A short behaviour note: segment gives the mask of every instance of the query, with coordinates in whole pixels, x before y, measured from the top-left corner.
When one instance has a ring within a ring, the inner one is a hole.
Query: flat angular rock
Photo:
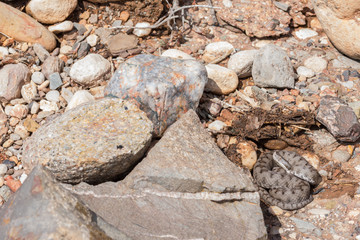
[[[56,40],[54,35],[45,27],[39,23],[34,19],[28,15],[4,3],[0,2],[0,32],[12,37],[18,41],[22,41],[34,43],[38,43],[45,47],[46,50],[51,51],[56,47]]]
[[[13,99],[18,98],[21,96],[21,89],[23,85],[30,77],[30,72],[26,65],[25,65],[21,63],[17,64],[9,64],[0,69],[0,100],[3,101],[9,101]]]
[[[137,47],[138,42],[138,38],[134,35],[128,35],[123,33],[119,33],[111,37],[109,41],[108,46],[110,52],[113,56],[117,56],[118,55],[122,52]]]
[[[76,186],[64,185],[82,200],[96,213],[118,229],[134,239],[230,239],[266,239],[266,231],[261,210],[259,206],[259,196],[248,175],[241,169],[227,159],[201,124],[195,112],[190,110],[168,129],[160,141],[150,150],[148,155],[123,181],[116,183],[109,182],[94,186],[83,183]]]
[[[38,166],[34,169],[20,189],[10,198],[0,210],[1,221],[0,222],[0,239],[74,239],[111,239],[114,237],[119,237],[116,239],[130,239],[107,223],[91,211],[81,202],[74,196],[61,187],[58,183],[56,183],[48,172]]]
[[[87,103],[70,110],[39,128],[24,144],[23,159],[23,163],[27,168],[31,168],[39,164],[43,165],[54,174],[55,177],[60,181],[71,183],[76,183],[83,181],[94,183],[102,182],[116,178],[127,170],[140,159],[148,147],[151,140],[153,125],[143,112],[138,109],[135,105],[119,99],[106,98],[98,101]]]
[[[161,190],[183,192],[218,192],[216,193],[247,191],[256,191],[249,177],[238,167],[227,158],[217,146],[207,131],[203,128],[197,115],[193,110],[190,110],[169,128],[161,139],[149,152],[146,158],[141,161],[123,181],[127,186],[134,189],[149,188]]]
[[[279,47],[272,44],[268,44],[260,49],[256,54],[254,60],[252,68],[252,75],[256,86],[263,87],[288,88],[294,88],[294,84],[295,84],[293,67],[289,57],[287,56],[286,52]]]
[[[196,109],[203,93],[204,87],[207,81],[207,75],[205,67],[200,63],[194,60],[185,60],[141,54],[134,57],[121,64],[104,90],[105,95],[112,95],[135,102],[147,115],[154,124],[154,131],[155,135],[161,136],[167,127],[177,120],[183,113],[190,109]]]
[[[338,140],[346,142],[354,142],[359,139],[360,135],[360,124],[358,121],[357,117],[352,108],[347,105],[346,102],[336,97],[330,96],[325,96],[321,98],[320,105],[317,111],[316,120],[323,124],[334,137]]]
[[[48,56],[42,65],[42,73],[45,75],[46,79],[49,79],[51,74],[55,73],[56,72],[60,73],[62,71],[64,64],[64,62],[59,58],[55,56]]]

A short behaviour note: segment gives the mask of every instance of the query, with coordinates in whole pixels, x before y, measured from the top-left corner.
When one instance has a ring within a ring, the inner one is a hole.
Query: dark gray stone
[[[120,236],[116,239],[128,239],[125,235],[120,232],[100,218],[86,207],[74,196],[60,186],[47,171],[38,166],[29,175],[26,181],[16,193],[4,205],[0,210],[1,221],[0,222],[0,239],[98,239],[113,239],[109,236]],[[96,222],[101,222],[103,229],[98,226]]]
[[[358,121],[357,117],[352,108],[347,105],[346,102],[336,97],[330,96],[325,96],[321,98],[320,105],[317,111],[316,119],[325,126],[328,130],[337,140],[345,142],[354,142],[358,140],[360,136],[360,124]]]
[[[154,124],[155,128],[155,135],[161,136],[167,127],[177,120],[183,114],[190,109],[196,109],[204,90],[204,87],[207,82],[207,73],[205,67],[200,63],[194,60],[183,60],[142,54],[134,57],[121,64],[106,87],[104,93],[108,95],[114,96],[135,102],[147,115]]]
[[[256,54],[254,60],[252,68],[252,75],[256,86],[263,87],[288,88],[294,88],[295,81],[294,78],[295,75],[292,64],[289,58],[284,50],[277,46],[272,44],[268,44],[260,49]]]

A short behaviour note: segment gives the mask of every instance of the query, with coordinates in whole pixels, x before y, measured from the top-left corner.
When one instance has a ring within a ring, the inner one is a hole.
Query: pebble
[[[37,43],[36,42],[33,46],[33,49],[35,53],[38,57],[41,62],[44,62],[46,58],[50,56],[50,54],[41,44]]]
[[[310,78],[314,76],[315,76],[315,72],[311,69],[303,66],[299,66],[297,69],[297,74],[300,76],[307,77],[305,78]]]
[[[319,238],[321,235],[321,230],[316,227],[316,226],[311,223],[294,217],[290,217],[290,218],[295,224],[298,230],[301,232],[309,234],[314,234],[318,236]]]
[[[227,66],[231,70],[235,71],[239,78],[245,78],[251,76],[251,72],[254,58],[258,50],[245,50],[234,54],[230,56]]]
[[[50,85],[50,89],[53,90],[57,89],[58,88],[63,85],[62,80],[60,74],[57,72],[54,73],[49,76]]]
[[[229,55],[235,51],[233,45],[228,42],[220,41],[221,42],[216,42],[208,44],[205,48],[202,58],[206,63],[217,63],[228,57]]]
[[[6,182],[6,184],[12,192],[16,192],[21,186],[21,182],[18,180],[13,179],[13,177],[9,176],[5,178]]]
[[[8,169],[6,165],[4,164],[0,164],[0,177],[3,177],[6,173]]]
[[[70,110],[70,109],[74,108],[79,105],[88,102],[93,101],[96,99],[86,90],[80,90],[76,92],[75,93],[71,99],[68,103],[68,105],[66,109],[66,111]]]
[[[28,112],[28,110],[27,106],[26,106],[22,104],[17,104],[11,108],[9,112],[9,115],[13,117],[15,117],[21,119],[27,116]]]
[[[17,134],[13,133],[11,134],[10,135],[10,139],[14,141],[20,140],[22,138]]]
[[[105,58],[98,54],[90,54],[82,59],[74,63],[70,71],[70,77],[76,82],[80,84],[89,86],[94,85],[98,82],[104,80],[105,76],[110,72],[111,67],[109,61],[105,59]]]
[[[62,88],[61,92],[61,96],[67,101],[65,102],[70,102],[71,98],[73,97],[73,93],[67,88]]]
[[[92,34],[90,35],[86,38],[87,43],[92,47],[95,47],[99,40],[99,38],[96,34]]]
[[[117,28],[115,27],[120,27],[121,26],[123,21],[121,20],[116,20],[112,23],[112,27]]]
[[[250,142],[242,141],[244,142],[239,142],[236,147],[236,152],[240,154],[241,155],[241,159],[242,165],[246,167],[250,170],[254,168],[253,167],[255,164],[257,160],[257,154],[253,144],[249,143]]]
[[[22,185],[24,183],[28,176],[26,173],[22,173],[22,174],[19,179]]]
[[[52,102],[45,100],[41,100],[40,103],[40,108],[41,110],[50,112],[51,111],[55,111],[55,112],[59,110],[58,106],[57,106],[56,102]]]
[[[4,58],[5,56],[9,55],[9,52],[7,47],[1,47],[0,45],[0,59]]]
[[[68,55],[72,53],[73,51],[72,47],[68,45],[64,45],[62,46],[61,46],[60,50],[60,54]]]
[[[311,209],[307,211],[310,212],[308,213],[315,215],[319,215],[324,217],[330,214],[330,210],[324,209]]]
[[[37,122],[30,118],[27,118],[23,123],[23,124],[27,131],[31,132],[35,132],[39,127],[40,126]]]
[[[9,139],[5,141],[2,146],[5,148],[7,148],[11,146],[14,142],[14,140],[10,139]]]
[[[227,128],[227,124],[219,120],[215,120],[215,121],[211,123],[208,125],[208,129],[215,131],[219,131],[223,130],[226,126]]]
[[[10,169],[11,169],[15,167],[16,165],[17,164],[13,161],[7,160],[8,159],[4,160],[2,164],[5,164],[9,170]]]
[[[77,51],[77,57],[80,58],[81,58],[87,55],[90,49],[90,45],[85,41],[84,41],[80,43],[80,46]],[[74,45],[73,50],[75,46],[76,45]]]
[[[4,184],[4,180],[5,181],[3,177],[0,176],[0,186],[1,188]]]
[[[168,57],[182,59],[195,59],[192,56],[182,51],[175,49],[169,49],[165,51],[160,55],[163,57]]]
[[[47,117],[55,113],[53,112],[55,111],[42,111],[38,113],[37,117],[38,119],[42,119]]]
[[[37,102],[32,102],[30,113],[32,114],[36,114],[39,110],[40,108],[40,104]]]
[[[135,25],[136,28],[133,30],[133,34],[139,37],[143,37],[149,35],[151,32],[151,28],[146,28],[151,26],[151,24],[147,22],[140,22]],[[137,28],[141,28],[142,29],[137,29]]]
[[[51,56],[47,58],[46,59],[42,65],[42,72],[45,76],[48,80],[49,79],[51,74],[58,72],[58,73],[62,71],[63,66],[64,62],[59,58],[55,56]]]
[[[59,91],[55,90],[52,90],[48,92],[45,97],[48,101],[55,102],[59,102],[59,99],[60,95]]]
[[[233,70],[214,64],[209,64],[205,66],[207,71],[208,77],[208,81],[206,85],[205,86],[205,91],[220,95],[223,94],[228,94],[236,90],[237,86],[238,86],[239,82],[237,74]]]
[[[49,31],[54,32],[52,33],[58,34],[56,33],[68,32],[72,30],[74,26],[72,21],[68,21],[69,20],[59,23],[56,24],[48,27]]]
[[[290,5],[287,4],[282,2],[275,1],[273,2],[276,7],[286,12],[289,10],[290,6]]]
[[[104,90],[106,86],[99,86],[89,89],[89,91],[91,94],[92,95],[93,95],[95,99],[99,99],[104,97]]]
[[[305,28],[301,29],[300,29],[295,32],[296,37],[298,37],[298,38],[303,40],[304,39],[305,39],[317,36],[318,34],[317,32],[311,29]]]
[[[9,187],[5,185],[4,184],[1,188],[0,186],[0,195],[5,201],[9,201],[8,200],[12,194],[12,193]]]
[[[26,128],[22,125],[18,124],[15,128],[14,133],[18,134],[23,139],[27,138],[29,135],[29,133]]]
[[[326,69],[328,63],[324,58],[316,56],[314,56],[307,58],[304,62],[304,66],[312,70],[316,73],[319,73]]]
[[[64,0],[60,1],[56,0],[31,0],[26,7],[26,13],[30,15],[38,21],[42,23],[48,24],[52,24],[60,22],[65,20],[73,11],[77,5],[78,0]]]
[[[31,80],[35,83],[39,85],[41,84],[45,81],[45,77],[43,73],[41,72],[34,72],[31,77]]]
[[[89,22],[89,23],[93,24],[97,23],[98,19],[98,15],[96,14],[91,14],[88,20]]]
[[[22,86],[21,90],[21,94],[24,100],[28,103],[30,103],[37,95],[37,89],[36,84],[32,81],[28,84],[26,84]]]
[[[17,64],[8,64],[4,66],[0,69],[0,100],[4,100],[9,101],[13,99],[18,98],[21,96],[21,88],[23,84],[27,81],[30,76],[30,72],[28,68],[25,64],[19,63]]]
[[[348,151],[339,149],[337,149],[331,154],[334,161],[334,162],[339,163],[343,163],[348,161],[351,157],[351,156]]]

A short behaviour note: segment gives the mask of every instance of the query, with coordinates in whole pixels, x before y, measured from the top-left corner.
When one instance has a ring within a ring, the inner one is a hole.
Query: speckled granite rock
[[[60,116],[40,127],[24,144],[23,159],[23,163],[27,168],[31,168],[37,164],[41,164],[51,171],[58,180],[70,183],[76,183],[83,181],[93,183],[97,183],[116,178],[127,170],[140,159],[146,150],[151,140],[153,125],[146,115],[133,104],[119,99],[107,98],[101,100],[84,104],[68,111]]]
[[[291,61],[286,52],[279,47],[272,44],[268,44],[260,49],[255,55],[255,56],[252,68],[252,75],[256,86],[263,87],[288,88],[294,88],[295,81],[294,77],[295,75]]]
[[[84,204],[54,181],[52,176],[42,168],[38,166],[34,169],[20,189],[5,204],[0,210],[1,221],[0,222],[0,239],[78,239],[80,240],[85,239],[129,239],[123,234],[87,208]]]
[[[316,119],[325,126],[334,137],[338,140],[348,142],[355,142],[360,136],[360,124],[354,111],[342,100],[336,97],[329,96],[325,96],[321,98],[320,105],[317,112]]]
[[[84,183],[74,186],[68,185],[64,186],[85,202],[87,206],[111,224],[134,239],[225,239],[252,239],[263,240],[267,239],[262,212],[259,206],[260,202],[258,194],[249,176],[246,172],[235,165],[223,154],[209,134],[202,126],[194,110],[190,110],[168,129],[160,141],[149,151],[148,156],[135,167],[124,180],[116,183],[109,182],[93,186]]]
[[[154,132],[156,136],[161,136],[167,127],[177,120],[183,113],[190,109],[196,109],[203,93],[204,87],[207,81],[207,73],[205,67],[195,60],[183,60],[142,54],[134,57],[121,64],[105,89],[105,95],[109,95],[116,96],[123,99],[130,100],[138,105],[147,115],[154,124]]]

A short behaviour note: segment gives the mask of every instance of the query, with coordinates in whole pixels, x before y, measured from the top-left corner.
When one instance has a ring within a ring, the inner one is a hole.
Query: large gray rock
[[[26,65],[20,63],[18,64],[9,64],[0,69],[0,100],[3,101],[9,101],[15,98],[17,98],[21,97],[21,89],[25,82],[26,81],[30,78],[30,72]]]
[[[316,119],[325,126],[334,137],[338,140],[348,142],[355,142],[360,136],[360,124],[358,121],[357,117],[352,108],[347,105],[346,102],[336,97],[330,96],[325,96],[321,98],[320,105],[317,112]]]
[[[58,180],[71,183],[78,183],[82,181],[94,183],[103,182],[110,179],[116,178],[121,174],[125,172],[142,157],[142,156],[151,142],[153,125],[146,115],[133,104],[119,99],[110,98],[106,98],[98,101],[86,103],[68,111],[62,115],[42,126],[24,143],[23,160],[23,164],[30,169],[37,164],[41,164],[51,171]]]
[[[294,88],[295,81],[294,79],[295,73],[294,73],[292,64],[289,57],[287,56],[286,52],[279,47],[272,44],[268,44],[260,49],[256,54],[254,60],[252,68],[252,75],[256,86],[263,87],[288,88]]]
[[[201,124],[195,113],[191,109],[168,129],[160,141],[149,151],[148,155],[122,182],[114,183],[109,182],[94,186],[83,183],[76,186],[66,185],[66,189],[70,190],[86,203],[90,208],[120,230],[134,239],[261,239],[267,239],[262,212],[259,206],[259,196],[248,175],[241,169],[227,159]]]
[[[85,206],[74,196],[64,189],[57,183],[53,179],[51,175],[41,167],[37,166],[31,173],[20,189],[5,204],[0,210],[1,221],[0,222],[0,239],[69,239],[73,240],[102,239],[130,239],[122,233],[99,217]]]
[[[112,95],[117,97],[135,102],[147,115],[154,124],[154,132],[157,136],[161,136],[167,127],[177,120],[183,114],[190,109],[196,109],[202,96],[207,79],[207,73],[205,67],[195,60],[185,60],[141,54],[134,57],[121,64],[105,89],[105,95]]]

